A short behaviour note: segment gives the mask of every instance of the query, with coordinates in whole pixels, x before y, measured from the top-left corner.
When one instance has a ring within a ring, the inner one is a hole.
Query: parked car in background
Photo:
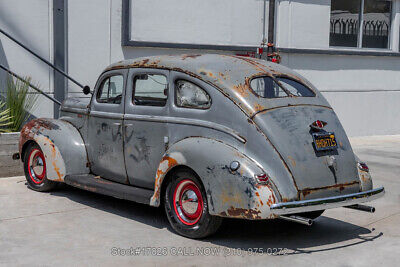
[[[283,66],[258,59],[229,55],[211,55],[156,56],[118,62],[110,66],[100,75],[91,98],[68,98],[62,105],[60,119],[38,119],[30,121],[21,131],[20,152],[29,186],[36,191],[47,191],[53,189],[59,181],[85,190],[164,208],[169,221],[177,233],[192,238],[201,238],[216,232],[224,217],[260,220],[280,218],[310,225],[325,209],[344,207],[373,212],[374,208],[360,204],[384,195],[384,188],[374,189],[368,167],[356,157],[343,128],[331,106],[312,84],[295,72]]]

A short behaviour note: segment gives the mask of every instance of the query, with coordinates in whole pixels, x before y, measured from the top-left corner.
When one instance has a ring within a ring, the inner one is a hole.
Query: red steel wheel
[[[182,167],[170,174],[165,188],[163,192],[164,200],[164,205],[167,217],[173,229],[180,235],[191,238],[203,238],[211,235],[216,232],[222,222],[222,218],[217,216],[210,215],[206,192],[200,178],[190,169]]]
[[[42,192],[49,191],[53,189],[57,186],[57,182],[52,181],[47,179],[47,174],[46,159],[43,152],[39,146],[35,143],[31,143],[27,147],[23,156],[24,168],[26,179],[29,186],[33,190]]]
[[[28,157],[28,165],[29,177],[34,184],[39,184],[43,183],[45,175],[46,175],[46,165],[45,158],[42,151],[36,148],[32,149]]]
[[[179,220],[183,223],[187,225],[193,225],[197,223],[200,219],[203,211],[204,204],[201,192],[197,185],[193,181],[186,179],[179,182],[174,191],[173,201],[174,205],[174,209],[177,216]]]

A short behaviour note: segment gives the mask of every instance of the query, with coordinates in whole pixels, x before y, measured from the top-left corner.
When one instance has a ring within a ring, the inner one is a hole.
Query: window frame
[[[207,90],[206,90],[201,86],[200,86],[196,83],[187,79],[181,78],[176,78],[173,83],[174,87],[174,105],[178,108],[188,109],[205,110],[209,110],[212,106],[213,103],[211,95],[209,94]],[[210,102],[209,106],[207,108],[199,107],[187,107],[181,106],[177,104],[177,82],[179,81],[183,81],[191,83],[198,87],[202,90],[209,96]]]
[[[97,103],[102,104],[108,104],[119,105],[124,102],[123,97],[124,99],[125,85],[125,75],[121,73],[110,73],[110,74],[105,76],[101,81],[99,87],[98,85],[97,90],[95,98]],[[109,98],[109,89],[111,88],[108,88],[107,95],[107,100],[103,101],[105,100],[100,99],[100,95],[101,95],[103,91],[102,90],[105,82],[114,76],[122,76],[123,82],[123,86],[121,94],[121,99],[120,103],[114,103],[108,102]]]
[[[365,0],[360,0],[360,10],[358,14],[358,21],[359,19],[358,27],[359,31],[357,37],[357,46],[333,46],[329,45],[330,48],[337,49],[345,49],[362,50],[366,50],[393,51],[393,46],[392,41],[394,37],[393,36],[393,25],[395,21],[394,19],[396,3],[392,0],[391,3],[390,17],[390,21],[388,31],[388,41],[387,48],[379,48],[363,47],[363,37],[364,11]],[[332,7],[332,3],[331,2],[331,7],[329,21],[331,18]],[[329,33],[330,35],[331,28],[329,28]],[[329,44],[330,42],[330,36],[329,38]]]
[[[304,97],[308,98],[313,97],[317,97],[317,93],[309,86],[303,82],[299,80],[289,76],[287,75],[281,74],[277,76],[264,75],[256,76],[252,77],[249,81],[249,87],[253,94],[257,97],[265,99],[269,99],[269,100],[286,98],[297,97]],[[264,97],[256,93],[256,92],[251,86],[252,80],[260,78],[265,78],[263,77],[271,78],[287,95],[288,96],[283,96],[271,98]],[[299,83],[305,87],[309,90],[315,95],[312,96],[298,96],[294,95],[278,80],[280,78],[284,78]]]
[[[135,106],[136,107],[154,107],[163,108],[167,106],[168,105],[168,101],[170,97],[169,95],[170,93],[170,88],[169,79],[167,75],[162,73],[154,72],[149,71],[149,72],[143,71],[145,72],[138,72],[133,74],[135,75],[132,75],[132,85],[131,104]],[[164,105],[161,106],[157,105],[137,105],[135,102],[136,85],[135,82],[137,76],[144,75],[144,74],[149,75],[157,75],[164,76],[166,79],[167,83],[167,97]]]

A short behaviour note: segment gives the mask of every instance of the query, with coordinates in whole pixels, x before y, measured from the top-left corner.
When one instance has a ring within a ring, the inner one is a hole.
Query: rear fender
[[[65,121],[52,119],[36,119],[29,122],[22,128],[20,137],[19,150],[22,162],[24,159],[24,154],[28,143],[33,141],[39,145],[44,154],[46,161],[46,171],[47,179],[55,181],[64,181],[64,177],[67,175],[78,174],[85,174],[90,173],[86,149],[84,142],[78,130],[71,124]]]
[[[274,191],[270,185],[260,185],[256,183],[254,176],[263,172],[256,162],[247,157],[235,148],[220,141],[206,138],[196,137],[191,137],[182,140],[172,145],[164,156],[158,168],[155,183],[155,189],[154,194],[151,199],[150,205],[159,207],[162,184],[169,171],[178,166],[185,166],[193,170],[200,177],[206,192],[210,214],[219,216],[252,219],[265,219],[271,216],[269,207],[277,201]],[[233,171],[229,168],[231,161],[237,161],[241,164],[237,171]]]

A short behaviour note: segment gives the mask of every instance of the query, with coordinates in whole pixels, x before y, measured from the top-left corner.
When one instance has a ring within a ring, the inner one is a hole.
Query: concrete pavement
[[[6,266],[15,265],[46,266],[60,265],[64,266],[93,265],[107,266],[112,265],[163,266],[202,266],[206,265],[255,266],[275,265],[308,266],[332,265],[336,266],[393,265],[397,263],[400,244],[400,136],[383,137],[353,138],[352,143],[354,149],[361,159],[367,162],[374,178],[374,186],[386,186],[386,196],[372,203],[376,208],[376,212],[372,214],[342,208],[326,211],[311,227],[279,220],[255,222],[240,220],[225,220],[219,232],[210,238],[202,240],[192,240],[179,236],[172,231],[162,210],[83,191],[67,186],[51,193],[38,193],[27,188],[24,177],[0,178],[0,264]]]

